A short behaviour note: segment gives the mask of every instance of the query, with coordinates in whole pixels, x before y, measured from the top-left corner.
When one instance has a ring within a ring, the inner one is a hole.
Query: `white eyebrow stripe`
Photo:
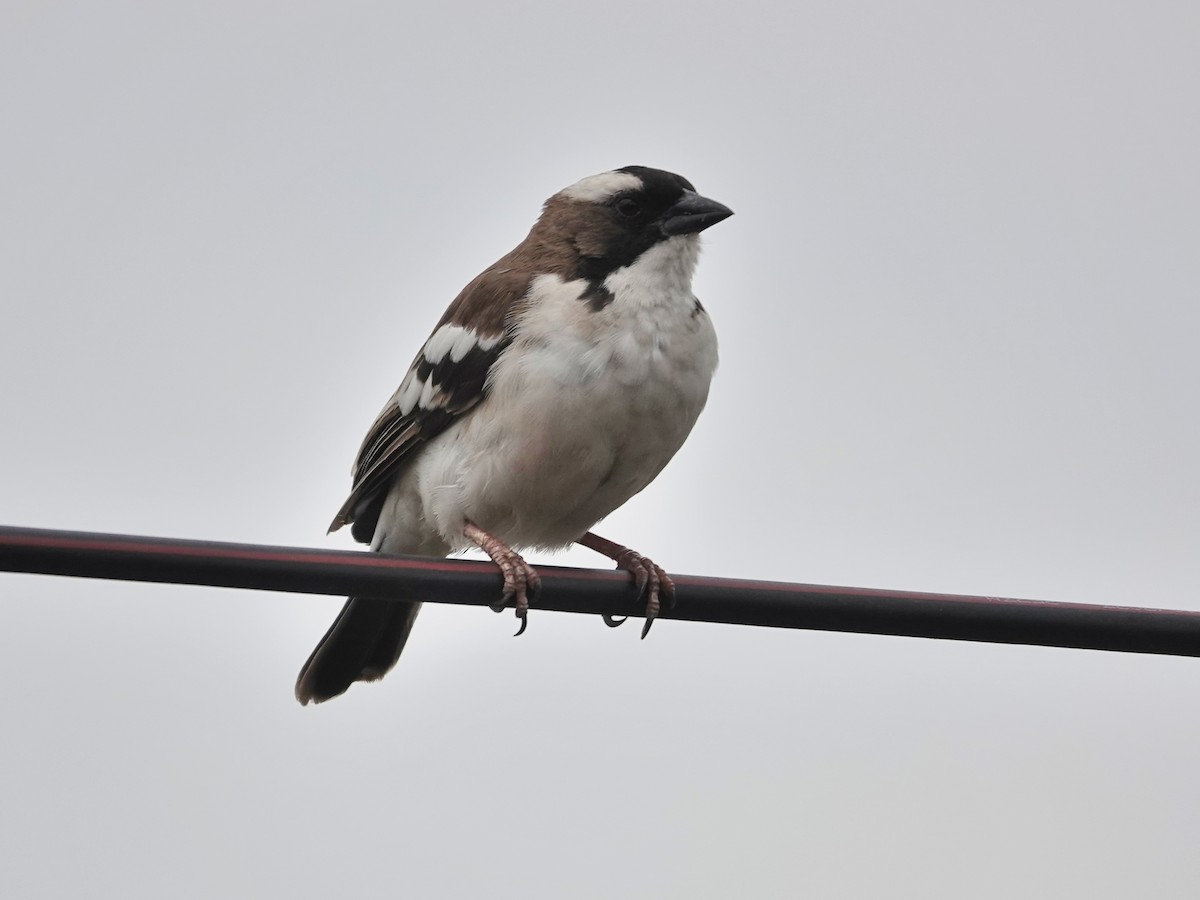
[[[641,179],[630,173],[611,171],[587,177],[561,191],[561,195],[570,199],[588,202],[601,202],[618,193],[643,187]]]

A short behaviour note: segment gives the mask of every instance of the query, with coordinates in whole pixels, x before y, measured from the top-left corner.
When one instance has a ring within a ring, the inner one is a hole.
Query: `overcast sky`
[[[681,573],[1200,610],[1200,5],[1175,3],[492,3],[38,3],[9,0],[0,7],[0,523],[348,549],[349,535],[325,536],[361,438],[448,302],[468,280],[522,238],[548,195],[586,175],[634,163],[677,171],[738,214],[708,232],[696,287],[720,334],[722,362],[707,409],[686,447],[656,483],[597,529]],[[9,897],[659,897],[1194,898],[1200,876],[1200,660],[662,622],[645,643],[596,619],[534,611],[526,636],[486,610],[427,606],[392,676],[315,709],[293,701],[295,673],[340,606],[336,598],[0,575],[0,892]],[[605,565],[584,549],[556,561]]]

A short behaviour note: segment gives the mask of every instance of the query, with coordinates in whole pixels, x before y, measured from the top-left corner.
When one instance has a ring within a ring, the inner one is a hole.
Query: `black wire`
[[[672,575],[676,585],[676,605],[662,611],[660,618],[706,622],[1190,656],[1200,656],[1200,612],[1089,605]],[[495,603],[502,583],[496,567],[487,562],[394,556],[362,552],[295,548],[32,529],[0,526],[0,571],[217,586],[315,594],[350,595],[486,606]],[[616,617],[641,614],[632,580],[625,572],[538,566],[543,585],[536,604],[541,609]]]

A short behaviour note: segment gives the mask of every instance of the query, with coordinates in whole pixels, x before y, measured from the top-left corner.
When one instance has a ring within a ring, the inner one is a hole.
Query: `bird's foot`
[[[464,527],[463,534],[485,552],[500,569],[504,582],[501,600],[490,607],[497,613],[502,612],[510,602],[514,602],[516,615],[520,622],[516,637],[526,630],[530,598],[538,593],[541,584],[539,575],[519,554],[497,538],[480,529],[471,522]]]
[[[665,570],[646,557],[628,548],[588,532],[577,542],[600,553],[615,561],[618,567],[633,574],[640,598],[645,597],[645,622],[641,634],[642,640],[646,637],[655,619],[659,614],[664,604],[668,610],[675,605],[675,585]],[[624,623],[625,617],[618,618],[605,614],[603,618],[606,625],[616,627]]]

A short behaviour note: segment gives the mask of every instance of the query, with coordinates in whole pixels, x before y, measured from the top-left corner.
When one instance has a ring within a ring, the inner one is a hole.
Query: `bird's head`
[[[583,278],[601,283],[609,274],[631,265],[650,249],[668,242],[678,249],[680,255],[694,259],[699,233],[734,214],[727,206],[698,194],[690,181],[676,174],[642,166],[631,166],[590,176],[557,193],[546,202],[542,215],[529,238],[540,249],[566,253],[573,261],[568,277]]]

